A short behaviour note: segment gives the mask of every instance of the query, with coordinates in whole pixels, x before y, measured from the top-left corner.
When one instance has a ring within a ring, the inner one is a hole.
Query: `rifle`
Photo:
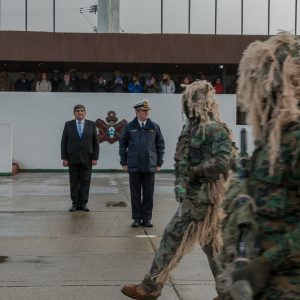
[[[247,132],[245,128],[242,128],[240,134],[240,154],[238,170],[238,176],[240,179],[244,179],[248,177],[247,163],[249,158],[247,151]]]
[[[239,235],[237,247],[237,252],[238,256],[233,263],[234,269],[239,269],[245,267],[250,261],[248,255],[249,251],[246,239],[247,233],[251,227],[250,223],[245,222],[239,225]],[[247,165],[249,158],[247,151],[247,132],[245,128],[242,128],[240,135],[240,155],[238,171],[238,177],[242,180],[248,178],[249,174],[247,169]],[[234,300],[253,300],[254,296],[251,285],[248,281],[244,280],[241,280],[234,282],[230,288],[230,294]],[[246,205],[249,198],[246,196],[241,195],[236,201],[235,207],[238,207],[244,205]],[[256,251],[258,251],[258,248],[254,247]]]
[[[255,200],[248,194],[247,182],[248,174],[248,165],[249,157],[247,151],[247,130],[243,128],[240,133],[240,152],[236,170],[238,177],[232,187],[231,196],[229,191],[228,206],[228,216],[224,225],[224,253],[221,258],[224,267],[222,272],[216,277],[217,285],[217,289],[224,299],[230,295],[230,299],[239,300],[254,300],[254,293],[250,283],[246,280],[238,280],[233,283],[232,273],[236,270],[246,267],[249,262],[254,258],[260,255],[261,249],[257,235],[258,227],[255,214],[256,210]]]
[[[246,266],[250,262],[249,255],[249,249],[247,249],[249,246],[246,239],[248,231],[251,230],[251,224],[246,221],[239,225],[238,230],[239,228],[239,236],[237,246],[237,256],[233,263],[233,267],[235,270],[240,269]],[[234,300],[253,300],[254,294],[251,286],[249,282],[245,280],[238,280],[232,284],[229,290],[230,294]],[[250,199],[246,196],[241,195],[236,201],[235,207],[246,205],[249,200]]]

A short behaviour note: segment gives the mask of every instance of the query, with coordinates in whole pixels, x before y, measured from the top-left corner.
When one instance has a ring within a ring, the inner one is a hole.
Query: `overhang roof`
[[[138,34],[116,33],[64,33],[42,32],[7,31],[0,31],[0,61],[18,61],[69,62],[104,63],[139,63],[192,64],[238,64],[242,53],[249,43],[258,40],[264,41],[269,37],[260,35],[213,35],[179,34]]]

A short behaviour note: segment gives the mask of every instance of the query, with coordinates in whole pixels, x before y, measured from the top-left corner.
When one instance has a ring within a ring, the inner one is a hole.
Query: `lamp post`
[[[28,2],[29,1],[25,0],[25,31],[27,31],[28,27],[27,29],[28,25]]]
[[[119,22],[120,16],[119,18],[120,12],[120,0],[98,0],[97,15],[97,32],[103,33],[108,32],[119,32],[120,30],[120,20]]]
[[[55,0],[53,0],[53,32],[55,32],[56,31],[55,26],[55,9],[56,11],[55,3],[56,5]]]
[[[1,31],[2,24],[1,23],[2,11],[1,0],[0,1],[0,29]]]

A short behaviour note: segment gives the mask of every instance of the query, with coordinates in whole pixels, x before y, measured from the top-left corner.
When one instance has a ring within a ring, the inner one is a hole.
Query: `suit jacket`
[[[99,156],[99,146],[97,132],[95,122],[89,120],[85,120],[82,137],[80,139],[77,129],[76,119],[71,121],[67,121],[64,128],[61,141],[61,160],[68,160],[70,164],[80,164],[78,163],[87,164],[91,164],[91,160],[98,160]]]

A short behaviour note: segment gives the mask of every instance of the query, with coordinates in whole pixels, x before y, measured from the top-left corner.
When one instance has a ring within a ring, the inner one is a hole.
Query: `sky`
[[[164,33],[188,33],[189,7],[189,0],[163,0],[163,23],[161,27],[161,0],[120,0],[120,31],[130,33],[160,33],[162,27]],[[244,6],[243,23],[243,34],[268,34],[268,0],[217,0],[217,34],[241,34],[241,21],[242,1]],[[97,15],[89,12],[89,7],[98,3],[98,0],[56,0],[55,29],[59,32],[92,32],[97,25]],[[300,31],[300,4],[296,10],[299,18],[296,25],[295,17],[296,0],[270,0],[270,34],[274,34],[281,30],[285,30],[295,33],[295,24],[298,35]],[[190,0],[191,7],[190,14],[190,33],[208,34],[215,33],[215,0]],[[27,29],[31,31],[53,31],[53,0],[27,0],[28,10]],[[0,30],[25,30],[25,0],[0,0]]]

